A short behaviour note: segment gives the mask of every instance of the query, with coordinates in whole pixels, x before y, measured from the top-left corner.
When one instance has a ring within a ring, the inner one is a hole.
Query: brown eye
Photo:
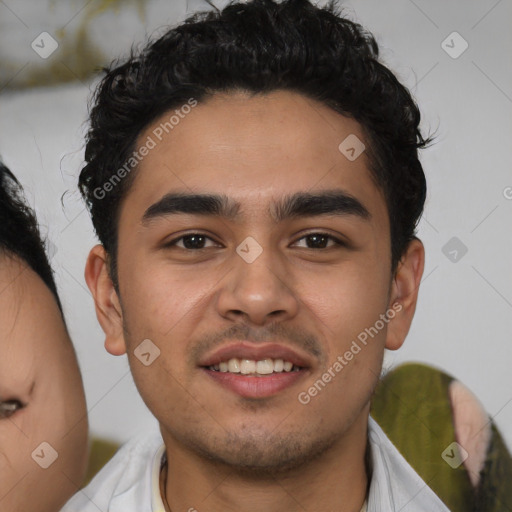
[[[5,419],[10,417],[16,412],[25,406],[19,400],[13,399],[14,400],[2,401],[0,403],[0,419]]]
[[[194,251],[208,248],[207,241],[217,243],[209,237],[201,233],[191,233],[182,236],[168,243],[167,247],[175,246],[184,249]]]
[[[341,247],[345,245],[342,241],[335,237],[327,233],[317,232],[312,232],[300,238],[297,242],[304,240],[306,241],[306,248],[313,249],[326,249],[332,247]],[[329,241],[333,242],[330,245]]]

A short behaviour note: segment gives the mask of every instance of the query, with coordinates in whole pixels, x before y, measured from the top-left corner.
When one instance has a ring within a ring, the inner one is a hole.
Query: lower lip
[[[201,368],[204,372],[218,383],[233,392],[245,398],[264,398],[272,396],[291,386],[306,375],[307,370],[302,370],[289,372],[275,373],[261,377],[245,376],[235,373],[215,371],[204,368]]]

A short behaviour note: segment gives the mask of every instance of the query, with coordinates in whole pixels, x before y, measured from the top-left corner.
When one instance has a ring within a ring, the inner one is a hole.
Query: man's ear
[[[108,257],[103,245],[96,245],[91,249],[86,263],[85,272],[85,279],[94,299],[97,318],[105,334],[105,347],[108,352],[114,355],[121,355],[126,353],[126,349],[123,330],[122,316],[122,312],[118,296],[108,271]]]
[[[396,350],[401,347],[409,331],[415,311],[421,279],[424,270],[425,254],[424,247],[421,241],[415,238],[409,244],[399,263],[394,277],[391,286],[389,310],[395,310],[395,315],[390,321],[388,325],[385,347],[390,350]]]

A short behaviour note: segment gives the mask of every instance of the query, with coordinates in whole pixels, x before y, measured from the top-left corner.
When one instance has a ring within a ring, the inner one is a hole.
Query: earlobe
[[[395,310],[395,315],[388,325],[385,347],[390,350],[396,350],[401,347],[409,331],[415,312],[421,278],[423,274],[425,257],[424,247],[422,243],[419,239],[413,239],[409,244],[400,261],[392,283],[390,297],[389,308]]]
[[[114,355],[121,355],[126,353],[126,349],[123,330],[122,312],[118,296],[108,271],[108,257],[103,245],[97,245],[90,250],[85,269],[85,280],[94,299],[97,318],[105,334],[105,347],[108,352]]]

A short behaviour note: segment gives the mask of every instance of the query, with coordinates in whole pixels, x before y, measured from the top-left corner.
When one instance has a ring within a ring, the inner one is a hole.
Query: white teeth
[[[274,369],[274,365],[272,359],[264,359],[266,360],[261,360],[256,363],[256,373],[262,374],[264,375],[273,373]]]
[[[253,360],[251,360],[244,359],[240,361],[240,370],[242,374],[246,374],[255,373],[256,369],[256,362]]]
[[[281,359],[276,359],[274,362],[274,372],[282,372],[284,368],[284,361]]]
[[[240,369],[239,360],[235,358],[233,358],[228,361],[228,371],[232,373],[240,373]]]
[[[294,366],[292,362],[286,361],[282,359],[276,359],[274,360],[270,358],[258,361],[245,359],[232,358],[227,361],[223,361],[218,364],[210,366],[210,369],[222,372],[239,373],[246,375],[252,374],[259,375],[268,375],[273,373],[277,373],[295,371],[300,371],[299,367]]]

